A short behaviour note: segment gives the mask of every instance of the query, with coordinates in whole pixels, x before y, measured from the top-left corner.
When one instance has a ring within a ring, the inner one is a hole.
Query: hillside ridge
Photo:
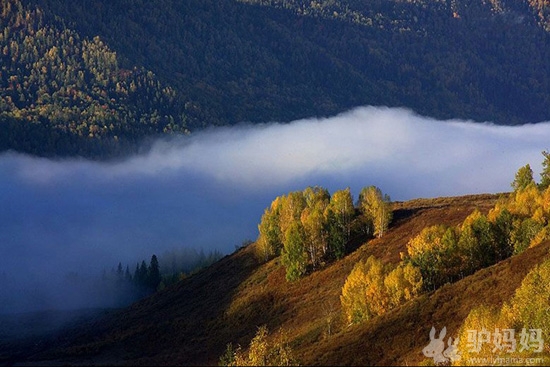
[[[246,346],[259,326],[265,324],[273,332],[283,327],[291,338],[290,342],[301,364],[387,364],[420,363],[424,358],[420,350],[428,340],[430,326],[446,327],[454,334],[472,307],[484,302],[499,305],[511,295],[529,270],[546,257],[550,244],[546,242],[525,252],[430,293],[425,294],[369,322],[349,327],[341,320],[339,296],[345,279],[356,263],[372,255],[389,264],[397,264],[409,240],[427,226],[437,224],[459,225],[475,208],[486,213],[500,196],[496,193],[447,198],[420,199],[396,203],[394,224],[383,238],[371,239],[343,258],[293,283],[287,282],[279,258],[260,265],[254,255],[254,244],[242,248],[189,278],[125,309],[114,311],[86,326],[45,342],[43,348],[23,357],[30,363],[50,361],[74,364],[91,362],[99,364],[117,363],[143,365],[156,364],[216,365],[228,342]],[[332,318],[332,333],[327,335],[327,320]]]

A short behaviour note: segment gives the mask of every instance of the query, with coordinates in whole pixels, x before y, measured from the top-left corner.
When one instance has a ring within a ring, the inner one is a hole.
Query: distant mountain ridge
[[[203,0],[111,1],[7,0],[2,5],[1,22],[0,147],[44,155],[63,155],[108,156],[132,146],[145,137],[158,134],[188,132],[207,126],[250,122],[289,121],[304,117],[333,115],[359,105],[380,105],[411,108],[418,113],[440,119],[457,118],[511,125],[550,120],[550,41],[547,6],[544,2],[490,1],[379,1]]]

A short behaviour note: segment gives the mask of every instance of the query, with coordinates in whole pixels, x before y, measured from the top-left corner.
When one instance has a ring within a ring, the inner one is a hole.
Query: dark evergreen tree
[[[151,258],[147,276],[147,283],[148,287],[152,290],[156,290],[161,281],[161,277],[159,263],[156,255],[153,254]]]
[[[132,280],[132,276],[129,269],[129,268],[128,264],[125,271],[125,276],[124,274],[125,279],[127,282],[131,282]]]
[[[122,279],[123,277],[123,268],[121,262],[119,262],[117,268],[117,273],[116,271],[117,279]]]

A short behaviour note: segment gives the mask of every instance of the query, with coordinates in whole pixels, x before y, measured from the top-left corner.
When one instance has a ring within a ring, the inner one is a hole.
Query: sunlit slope
[[[485,213],[494,205],[497,195],[478,195],[461,197],[419,200],[395,204],[395,221],[389,232],[382,238],[364,243],[360,238],[355,241],[356,250],[341,260],[294,283],[286,282],[284,269],[277,259],[260,265],[254,257],[252,245],[224,258],[214,265],[182,282],[105,319],[81,328],[79,332],[56,340],[57,347],[45,348],[30,359],[40,362],[49,359],[64,363],[186,364],[215,365],[229,341],[246,347],[260,325],[266,324],[273,333],[281,328],[286,330],[298,360],[302,365],[349,364],[409,364],[423,361],[422,349],[429,341],[428,333],[431,327],[447,327],[449,336],[454,336],[471,308],[483,302],[498,305],[511,296],[529,270],[544,259],[550,245],[546,243],[431,293],[426,294],[366,323],[348,327],[341,317],[339,298],[344,281],[356,262],[373,255],[387,263],[398,263],[409,239],[428,226],[441,223],[456,225],[476,208]]]
[[[446,340],[449,336],[456,339],[460,327],[472,309],[477,306],[483,305],[500,307],[505,301],[509,301],[529,271],[549,257],[550,241],[540,245],[478,272],[455,283],[446,285],[434,292],[422,295],[416,299],[369,322],[350,327],[346,331],[331,339],[304,348],[302,362],[306,364],[349,365],[416,365],[426,360],[433,361],[423,355],[422,350],[429,342],[429,331],[433,325],[438,331],[446,326],[447,332]]]

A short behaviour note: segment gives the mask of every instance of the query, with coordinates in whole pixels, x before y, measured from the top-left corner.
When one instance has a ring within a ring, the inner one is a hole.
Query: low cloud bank
[[[255,239],[261,214],[275,196],[311,185],[325,186],[332,192],[349,186],[356,196],[363,186],[376,185],[395,200],[492,192],[507,192],[518,168],[530,162],[537,179],[542,159],[541,151],[550,149],[550,123],[507,127],[458,121],[435,121],[402,109],[363,107],[331,118],[299,120],[289,124],[268,124],[210,129],[187,137],[179,137],[156,142],[148,152],[122,161],[103,163],[78,159],[52,160],[11,153],[0,154],[0,247],[5,260],[0,276],[17,278],[15,284],[28,295],[28,284],[43,291],[32,299],[32,308],[54,308],[59,306],[59,284],[47,281],[71,272],[96,274],[121,262],[133,270],[136,262],[167,250],[186,246],[229,253],[245,239]],[[21,308],[23,303],[0,298],[0,306],[11,304]]]

